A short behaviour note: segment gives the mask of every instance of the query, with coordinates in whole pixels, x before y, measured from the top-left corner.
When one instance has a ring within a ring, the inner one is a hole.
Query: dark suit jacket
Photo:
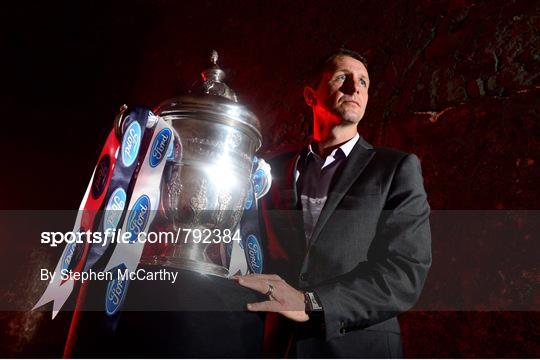
[[[301,208],[299,206],[295,175],[299,160],[305,156],[306,151],[286,153],[269,160],[272,167],[273,184],[270,193],[263,200],[261,208],[265,231],[266,255],[266,273],[276,273],[297,288],[314,291],[324,307],[320,325],[316,316],[306,324],[299,324],[296,336],[296,354],[300,357],[324,356],[331,357],[401,357],[400,331],[396,315],[411,308],[419,297],[431,263],[431,241],[429,221],[429,209],[418,158],[413,154],[385,148],[375,148],[360,137],[338,177],[330,189],[326,203],[321,213],[309,246],[306,245]]]

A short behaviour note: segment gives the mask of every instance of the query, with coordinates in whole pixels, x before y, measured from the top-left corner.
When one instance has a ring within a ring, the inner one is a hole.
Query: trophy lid
[[[208,68],[202,71],[200,80],[194,83],[188,95],[184,96],[180,96],[163,102],[155,109],[155,113],[163,117],[173,117],[175,120],[187,117],[218,122],[241,129],[249,135],[257,140],[258,144],[257,149],[260,147],[262,139],[260,123],[257,117],[244,106],[238,103],[237,95],[227,84],[223,82],[226,74],[217,64],[218,58],[218,51],[212,50],[210,57],[210,64]]]

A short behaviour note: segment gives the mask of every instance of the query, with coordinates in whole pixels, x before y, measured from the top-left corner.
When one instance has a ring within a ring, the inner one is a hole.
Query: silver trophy
[[[196,82],[189,95],[166,100],[157,107],[156,113],[172,125],[175,131],[175,141],[161,186],[161,204],[163,216],[175,233],[181,233],[179,241],[169,245],[158,255],[143,255],[140,263],[167,266],[225,277],[229,274],[226,267],[211,260],[207,253],[210,243],[201,238],[202,233],[212,244],[221,237],[223,244],[229,240],[226,234],[234,235],[242,215],[246,198],[250,190],[253,173],[263,174],[263,181],[258,181],[256,198],[260,198],[269,190],[271,182],[269,165],[259,159],[257,170],[253,171],[254,155],[261,145],[260,123],[254,114],[237,102],[237,96],[223,81],[226,73],[217,65],[218,55],[214,50],[211,55],[211,66],[202,72],[202,80]]]

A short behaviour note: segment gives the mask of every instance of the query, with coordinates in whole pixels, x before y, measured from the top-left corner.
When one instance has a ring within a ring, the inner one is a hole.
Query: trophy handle
[[[254,156],[254,165],[256,164],[256,168],[253,174],[252,178],[252,182],[254,194],[257,200],[261,198],[268,193],[271,187],[272,182],[271,169],[270,165],[265,161]]]
[[[123,104],[120,108],[118,113],[114,121],[114,129],[118,140],[121,141],[123,136],[123,124],[125,119],[125,115],[129,107],[125,104]]]

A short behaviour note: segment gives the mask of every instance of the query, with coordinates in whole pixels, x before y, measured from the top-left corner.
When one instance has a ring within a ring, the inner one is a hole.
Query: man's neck
[[[315,140],[317,144],[316,149],[317,153],[323,158],[327,156],[336,148],[347,142],[357,134],[357,128],[356,124],[347,124],[346,126],[340,125],[335,126],[325,129],[321,127],[315,127],[314,131],[314,135],[313,139]]]

